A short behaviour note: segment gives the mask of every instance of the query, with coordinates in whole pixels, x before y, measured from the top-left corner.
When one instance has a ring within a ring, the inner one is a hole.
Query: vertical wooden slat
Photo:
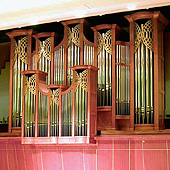
[[[85,112],[84,123],[85,134],[83,135],[87,136],[87,123],[88,111],[87,113],[88,107],[88,102],[87,95],[88,97],[88,92],[85,92],[84,101],[85,101],[85,105],[84,112]]]
[[[96,28],[93,28],[94,34],[94,66],[97,67],[97,45],[98,43],[97,40],[98,42],[97,37],[97,32]]]
[[[62,101],[62,97],[61,92],[62,92],[60,88],[59,91],[59,137],[61,137],[62,133],[62,108],[63,110],[62,105],[63,105]]]
[[[79,33],[80,39],[80,65],[83,65],[84,61],[83,63],[84,48],[83,35],[83,20],[81,20],[80,23],[80,35]]]
[[[11,133],[12,123],[12,113],[13,107],[12,109],[13,105],[12,107],[13,99],[13,61],[14,49],[13,51],[14,43],[14,38],[12,37],[10,37],[11,39],[10,55],[10,73],[9,88],[9,123],[8,132]]]
[[[51,135],[51,133],[50,126],[51,128],[50,124],[51,120],[50,122],[51,118],[51,114],[50,103],[51,102],[50,99],[50,93],[48,92],[49,93],[48,98],[48,137],[52,136]]]
[[[29,30],[28,33],[28,40],[27,44],[28,42],[27,50],[27,54],[28,66],[28,70],[31,70],[31,49],[32,45],[31,47],[32,41],[32,30]]]
[[[91,104],[91,98],[90,94],[91,96],[90,92],[91,86],[91,82],[88,81],[88,90],[87,97],[88,95],[87,107],[88,105],[87,110],[87,136],[90,136],[91,129],[92,130],[90,125],[91,119],[91,114],[90,116],[91,110],[91,106],[90,108]],[[91,78],[91,71],[88,70],[88,80]]]
[[[64,85],[67,85],[67,47],[68,49],[67,44],[67,38],[68,34],[67,31],[67,27],[66,23],[63,22],[64,28]]]
[[[85,92],[83,88],[82,91],[82,101],[81,99],[82,105],[82,109],[81,120],[82,124],[81,122],[82,126],[82,130],[81,128],[82,134],[80,135],[84,136],[85,134],[84,135],[85,130],[84,127],[85,129],[84,123],[85,125],[85,119],[84,118],[86,113],[85,112],[85,108],[84,103],[85,95],[84,97]]]
[[[154,106],[153,107],[154,103],[154,98],[153,91],[154,93],[153,84],[153,78],[154,80],[153,73],[153,67],[154,69],[153,64],[153,58],[152,53],[154,52],[150,51],[150,99],[151,109],[150,107],[151,113],[151,124],[155,123],[154,122],[153,116],[154,118],[153,112],[154,114],[153,110]]]
[[[36,37],[36,41],[35,54],[35,70],[36,70],[40,69],[40,65],[39,67],[40,63],[38,61],[38,39]]]
[[[24,137],[24,131],[25,127],[24,129],[25,125],[25,80],[23,77],[23,87],[22,92],[23,90],[22,104],[23,102],[22,107],[22,132],[21,136]]]
[[[35,92],[36,96],[35,107],[36,105],[35,110],[35,137],[38,137],[38,117],[39,103],[39,93],[37,85],[39,80],[39,77],[36,73],[36,91]]]
[[[158,98],[159,94],[159,71],[158,73],[159,66],[158,49],[158,35],[157,37],[158,33],[157,29],[158,27],[158,22],[156,18],[153,18],[153,31],[154,47],[153,45],[154,49],[154,96],[158,96],[154,98],[154,126],[155,130],[158,130],[159,128],[159,96]]]
[[[53,84],[54,84],[54,39],[55,33],[51,33],[51,68],[50,75],[51,73],[50,78],[51,78],[50,83]]]
[[[116,90],[115,86],[116,88],[116,84],[115,77],[116,75],[115,70],[116,72],[115,67],[115,59],[116,55],[115,57],[116,51],[115,47],[116,43],[115,45],[116,38],[115,36],[116,32],[114,27],[113,26],[111,31],[112,35],[112,38],[111,36],[112,42],[112,128],[115,129],[116,125],[115,119],[116,109],[116,101],[115,103],[116,95]]]
[[[76,100],[75,95],[75,86],[74,86],[72,94],[72,137],[76,136],[75,135],[75,100],[76,102],[75,98]],[[73,74],[75,74],[75,71],[73,71]]]
[[[132,19],[130,22],[130,128],[133,129],[134,129],[134,23]]]

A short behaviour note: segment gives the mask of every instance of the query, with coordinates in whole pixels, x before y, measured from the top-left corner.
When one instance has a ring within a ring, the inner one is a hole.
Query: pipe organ
[[[130,69],[129,71],[130,65],[130,55],[129,46],[121,45],[116,45],[116,56],[115,61],[116,83],[116,115],[130,115],[130,78]]]
[[[102,24],[90,28],[89,24],[85,19],[81,19],[62,22],[64,26],[64,33],[63,40],[55,47],[56,42],[55,33],[35,33],[31,30],[16,30],[7,34],[11,39],[10,74],[9,131],[18,130],[22,128],[23,143],[38,143],[42,139],[48,143],[94,143],[94,137],[97,131],[106,129],[117,130],[136,130],[149,129],[156,130],[164,127],[164,73],[163,36],[163,30],[168,22],[160,12],[141,12],[124,17],[130,22],[130,32],[128,33],[116,24]],[[94,43],[88,40],[91,36],[91,31],[94,35]],[[35,41],[35,51],[32,42],[33,37]]]
[[[111,106],[112,100],[112,79],[111,81],[112,73],[112,52],[111,48],[112,38],[111,30],[109,30],[105,33],[100,34],[100,32],[97,32],[97,42],[98,40],[97,49],[97,67],[101,69],[99,69],[98,78],[98,106]]]
[[[39,137],[47,143],[61,143],[94,143],[94,138],[96,135],[96,121],[97,105],[96,101],[97,97],[97,73],[98,69],[96,67],[89,65],[83,65],[81,66],[75,66],[70,68],[73,70],[73,80],[71,86],[69,87],[62,85],[46,85],[46,79],[47,73],[37,70],[29,70],[21,72],[23,75],[23,107],[22,128],[22,136],[23,138],[22,143],[33,143],[38,144],[40,140]],[[47,137],[49,138],[42,138]]]
[[[11,32],[7,34],[10,38],[11,40],[11,44],[10,63],[10,76],[9,95],[10,95],[9,100],[9,133],[13,130],[18,130],[19,127],[21,127],[22,111],[22,104],[23,106],[22,99],[22,98],[23,78],[19,72],[24,71],[30,69],[31,57],[31,52],[32,36],[33,30],[17,30]]]
[[[153,106],[154,98],[153,87],[154,89],[153,82],[153,63],[154,59],[153,46],[153,24],[152,20],[148,20],[145,24],[141,24],[141,29],[137,23],[135,23],[135,65],[135,115],[135,123],[138,124],[153,124],[153,119],[154,114]]]
[[[54,41],[55,33],[40,33],[32,36],[36,39],[36,44],[35,55],[33,55],[33,61],[32,66],[34,66],[33,70],[38,70],[43,71],[48,73],[47,79],[47,83],[49,86],[50,82],[53,83],[53,74],[50,74],[52,68],[51,67],[51,61],[53,58],[53,51]]]
[[[168,23],[168,20],[159,12],[141,12],[131,15],[125,16],[130,23],[130,40],[132,44],[130,52],[131,60],[132,58],[131,65],[133,70],[129,73],[134,75],[133,76],[130,81],[132,82],[132,89],[135,90],[131,93],[134,97],[134,101],[131,110],[133,114],[134,122],[134,127],[136,130],[147,129],[156,130],[160,129],[164,129],[164,97],[165,93],[164,86],[164,63],[163,32],[165,27]]]
[[[103,128],[107,128],[120,129],[120,124],[124,124],[124,118],[128,124],[130,112],[130,83],[129,79],[130,73],[129,74],[130,58],[129,43],[125,41],[127,41],[127,33],[123,31],[124,30],[115,24],[112,25],[107,24],[99,25],[92,28],[94,32],[95,42],[95,52],[96,64],[99,69],[98,74],[98,123],[99,129],[103,130]]]
[[[64,84],[64,45],[61,45],[63,46],[57,48],[54,52],[54,84]]]

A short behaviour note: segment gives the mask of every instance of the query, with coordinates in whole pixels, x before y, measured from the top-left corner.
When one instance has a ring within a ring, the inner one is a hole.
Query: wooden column
[[[13,54],[14,50],[13,51],[14,47],[14,39],[13,37],[9,37],[11,38],[11,42],[10,55],[10,73],[9,88],[9,123],[8,132],[11,133],[12,124],[12,120],[13,106],[13,58],[14,52]]]
[[[134,111],[135,113],[134,106],[134,21],[133,23],[131,19],[130,26],[130,126],[131,130],[134,130]]]
[[[50,84],[54,84],[54,51],[55,37],[55,33],[51,33],[51,77]]]
[[[68,37],[67,26],[65,22],[62,22],[62,23],[64,26],[64,85],[67,85],[67,51],[68,45],[67,40],[68,42]]]
[[[115,47],[116,43],[115,44],[116,39],[115,34],[116,36],[116,29],[115,31],[116,25],[112,25],[112,129],[115,130],[116,126],[116,70],[115,63],[116,51]]]

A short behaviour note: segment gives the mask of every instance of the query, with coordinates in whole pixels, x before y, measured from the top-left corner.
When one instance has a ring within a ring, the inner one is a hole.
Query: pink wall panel
[[[113,162],[112,153],[114,151],[110,150],[98,150],[97,153],[97,170],[107,170],[105,169],[111,170],[113,165],[112,166]]]
[[[131,150],[130,153],[130,170],[143,170],[144,169],[143,162],[144,164],[143,157],[143,151],[141,150]]]
[[[130,148],[131,150],[135,149],[140,150],[142,149],[142,142],[143,144],[142,140],[130,140]]]
[[[21,145],[21,138],[0,138],[0,170],[169,170],[170,156],[170,136],[154,136],[144,136],[140,137],[136,136],[126,138],[124,137],[103,137],[99,138],[97,144],[94,146],[80,146],[73,145],[75,146],[41,145]]]
[[[42,151],[38,149],[34,149],[33,152],[33,158],[34,162],[35,170],[43,170],[43,166],[42,157]]]
[[[96,149],[112,149],[113,147],[113,145],[114,141],[110,140],[104,140],[106,141],[102,140],[100,141],[98,141],[98,148]]]
[[[167,170],[167,151],[165,150],[144,150],[144,165],[146,170]]]
[[[17,150],[16,153],[16,159],[18,163],[18,168],[16,169],[21,170],[27,169],[26,168],[25,156],[23,150]]]
[[[43,169],[46,170],[53,170],[53,169],[55,170],[62,169],[62,163],[61,154],[61,150],[52,150],[48,149],[50,150],[42,150],[42,155]]]
[[[7,140],[0,140],[0,147],[1,151],[2,149],[6,150],[6,149],[7,145],[6,147],[7,143]]]
[[[151,140],[147,139],[149,140],[143,140],[143,148],[146,149],[166,149],[167,148],[166,141],[167,140]]]
[[[7,170],[8,169],[7,158],[7,154],[6,150],[1,150],[0,153],[0,169],[3,170]]]
[[[77,150],[73,149],[71,150],[62,150],[62,151],[61,155],[63,160],[62,159],[63,163],[63,169],[66,170],[84,170],[84,163],[83,150]]]
[[[32,170],[35,170],[34,162],[33,157],[33,151],[30,149],[25,150],[24,148],[23,152],[24,150],[25,160],[26,166],[26,170],[30,170],[28,169]]]
[[[129,159],[130,161],[129,156],[129,150],[114,150],[114,169],[117,170],[129,170]]]
[[[18,162],[16,158],[16,151],[14,150],[7,150],[7,161],[9,168],[9,170],[18,170]]]
[[[84,159],[85,163],[84,167],[85,165],[85,170],[95,170],[97,165],[96,160],[97,160],[96,157],[97,159],[96,154],[96,150],[84,150]]]
[[[129,149],[129,142],[130,144],[129,140],[125,140],[127,139],[123,140],[115,140],[114,143],[114,149]]]

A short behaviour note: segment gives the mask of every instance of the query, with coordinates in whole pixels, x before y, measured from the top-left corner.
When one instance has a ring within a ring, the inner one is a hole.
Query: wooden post
[[[9,88],[9,123],[8,132],[11,133],[12,124],[12,120],[13,104],[13,58],[14,52],[13,54],[14,49],[13,51],[14,45],[14,39],[13,37],[9,37],[11,38],[11,42],[10,55],[10,73]]]
[[[62,89],[59,89],[59,137],[63,136],[62,135],[62,123],[61,125],[62,121],[62,97],[61,92],[62,94]]]
[[[115,131],[116,125],[116,77],[115,58],[116,51],[115,47],[116,43],[115,44],[116,38],[116,32],[115,28],[116,29],[115,25],[112,25],[112,30],[111,28],[112,35],[112,39],[111,37],[112,43],[112,129],[114,129]]]
[[[131,130],[134,130],[134,111],[135,113],[134,106],[134,73],[135,75],[134,68],[134,22],[131,21],[130,24],[130,126]]]
[[[80,20],[80,65],[83,65],[84,63],[84,47],[83,34],[84,29],[83,26],[84,19]]]
[[[67,26],[65,22],[62,22],[62,23],[64,26],[64,85],[67,85],[67,53],[68,43],[67,45],[68,37],[67,39],[68,34],[67,30]]]
[[[36,88],[35,93],[36,97],[35,106],[35,137],[38,137],[38,119],[39,105],[39,92],[38,88],[39,76],[38,74],[34,74],[36,75]]]
[[[51,33],[51,39],[52,37],[51,42],[51,73],[50,71],[51,75],[51,80],[50,84],[54,84],[54,42],[55,38],[54,40],[55,34],[56,33]]]
[[[50,122],[51,118],[50,113],[51,115],[50,102],[51,102],[50,99],[50,91],[49,89],[48,96],[48,137],[52,136],[51,135],[50,124],[51,120]]]

